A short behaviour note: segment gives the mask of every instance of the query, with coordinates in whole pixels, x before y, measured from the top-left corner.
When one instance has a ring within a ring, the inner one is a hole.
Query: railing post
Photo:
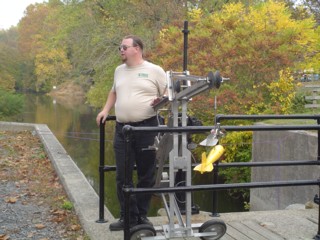
[[[130,240],[130,200],[131,196],[130,191],[127,190],[131,187],[129,185],[129,181],[130,161],[130,145],[132,134],[131,129],[126,128],[129,126],[124,126],[122,130],[124,134],[125,138],[125,174],[124,172],[125,177],[123,189],[124,199],[124,240]]]
[[[320,240],[320,203],[318,209],[319,209],[318,214],[318,230],[317,234],[314,239],[316,240]],[[320,161],[320,151],[319,153],[320,145],[320,130],[317,130],[318,136],[318,151],[317,160]],[[317,119],[317,123],[319,126],[320,122],[320,120],[318,117]],[[319,189],[319,195],[318,195],[320,198],[320,185],[318,185]]]
[[[318,232],[316,236],[315,235],[315,240],[320,240],[320,205],[319,203],[318,220]],[[320,149],[320,130],[317,130],[318,143],[317,156],[317,160],[320,161],[320,151],[319,153]],[[318,117],[317,119],[317,123],[319,126],[320,122],[320,120]],[[320,196],[320,184],[319,186],[319,198]]]
[[[210,216],[214,217],[218,217],[221,215],[218,212],[218,195],[217,191],[214,190],[213,193],[213,205],[212,209],[213,207],[212,214]],[[218,171],[219,161],[218,161],[213,165],[215,165],[214,167],[213,180],[213,184],[217,184],[218,182]]]
[[[318,206],[318,231],[316,237],[315,235],[315,240],[320,240],[320,203]],[[318,185],[319,189],[319,195],[318,195],[320,198],[320,184]]]
[[[214,217],[218,217],[221,215],[218,212],[218,193],[217,191],[213,191],[213,203],[212,212],[210,216]],[[219,167],[219,161],[217,161],[214,165],[213,182],[213,184],[217,184],[218,183]],[[214,117],[215,119],[215,124],[221,123],[218,115],[216,113]],[[216,106],[215,107],[216,109]]]
[[[317,160],[320,161],[320,151],[319,153],[320,149],[320,130],[317,130],[318,144]],[[320,122],[320,118],[317,118],[317,123],[319,126]]]
[[[105,193],[104,188],[104,174],[105,154],[105,123],[101,122],[103,121],[101,119],[100,126],[100,152],[99,171],[99,219],[95,222],[100,223],[104,223],[108,221],[105,219],[104,218],[104,197]]]

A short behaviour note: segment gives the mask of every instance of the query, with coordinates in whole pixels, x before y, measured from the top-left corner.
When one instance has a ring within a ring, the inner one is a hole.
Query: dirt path
[[[68,199],[66,194],[43,148],[42,144],[38,138],[28,131],[21,132],[0,132],[0,240],[27,239],[47,240],[52,239],[65,239],[88,240],[89,238],[85,234],[73,209],[72,203]]]

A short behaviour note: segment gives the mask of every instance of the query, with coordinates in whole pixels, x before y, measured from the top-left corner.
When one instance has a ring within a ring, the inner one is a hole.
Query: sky
[[[8,30],[11,26],[16,26],[21,18],[24,16],[24,12],[29,4],[39,3],[46,2],[43,0],[0,0],[0,29]]]

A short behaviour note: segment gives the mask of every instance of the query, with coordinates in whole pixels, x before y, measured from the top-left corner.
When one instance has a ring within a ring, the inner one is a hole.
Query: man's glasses
[[[125,52],[128,48],[133,47],[135,46],[120,45],[118,49],[119,49],[120,52],[122,50],[122,48]]]

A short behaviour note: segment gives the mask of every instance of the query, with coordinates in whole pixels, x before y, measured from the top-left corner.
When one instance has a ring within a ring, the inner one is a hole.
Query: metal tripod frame
[[[169,101],[171,105],[170,116],[172,124],[170,127],[187,127],[187,123],[188,119],[187,110],[188,103],[192,97],[213,87],[218,88],[222,80],[218,71],[214,75],[211,71],[207,77],[195,76],[191,76],[187,71],[182,73],[169,71],[167,72],[168,100],[158,104],[155,108],[157,110]],[[168,205],[166,197],[163,193],[162,197],[168,217],[169,224],[163,226],[166,239],[178,237],[187,237],[194,236],[191,223],[192,207],[192,199],[191,192],[185,192],[185,223],[184,221],[174,193],[168,193],[169,203]],[[169,180],[165,179],[166,184],[173,188],[175,187],[175,176],[178,171],[182,171],[185,173],[183,181],[187,187],[192,185],[192,174],[191,153],[188,148],[188,141],[186,131],[181,133],[172,133],[172,141],[173,139],[172,149],[169,153],[169,172],[168,176]],[[179,224],[174,224],[176,219]]]

